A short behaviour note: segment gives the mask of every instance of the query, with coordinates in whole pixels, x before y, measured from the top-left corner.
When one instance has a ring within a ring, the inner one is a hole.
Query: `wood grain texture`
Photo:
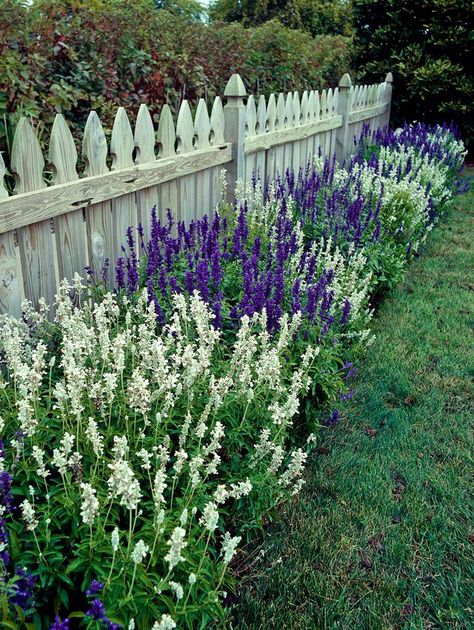
[[[136,229],[138,222],[138,215],[136,197],[135,192],[114,197],[112,201],[113,255],[112,259],[114,266],[118,257],[122,256],[122,248],[127,242],[127,231],[130,226],[134,228],[133,234],[136,238]],[[132,129],[126,112],[123,107],[119,107],[113,124],[110,148],[112,162],[111,171],[122,171],[133,166],[134,139]]]
[[[81,209],[58,216],[54,221],[54,231],[58,261],[58,272],[60,281],[65,278],[72,282],[75,272],[84,275],[84,269],[89,263],[85,218]],[[61,114],[57,114],[54,121],[51,134],[48,159],[52,167],[53,175],[52,179],[53,185],[77,180],[78,176],[76,168],[77,160],[77,153],[74,141],[71,133],[64,118]]]
[[[273,147],[300,140],[310,138],[319,133],[338,128],[342,124],[341,116],[337,115],[334,117],[304,125],[290,129],[279,129],[260,136],[256,136],[245,140],[245,154],[261,150],[267,150]]]
[[[194,219],[206,214],[210,214],[212,210],[211,185],[211,168],[207,168],[196,174],[196,191],[194,203]],[[194,150],[204,150],[210,148],[210,120],[205,99],[200,99],[197,107],[194,124]]]
[[[21,303],[24,296],[23,281],[21,269],[21,262],[20,253],[17,245],[14,231],[10,231],[0,235],[0,313],[4,314],[7,313],[15,317],[21,317]],[[3,158],[0,152],[0,199],[8,199],[8,193],[3,184],[6,173],[6,169]]]
[[[82,206],[75,203],[79,199],[72,194],[63,198],[70,203],[69,208],[86,207],[86,225],[89,256],[89,264],[98,280],[105,265],[113,259],[113,247],[112,212],[110,200],[106,199],[101,200],[92,198]],[[86,179],[80,180],[76,184],[81,184],[95,179],[101,182],[104,175],[109,177],[109,171],[106,161],[108,149],[104,131],[96,111],[91,111],[87,120],[83,137],[82,154],[85,164],[85,171]],[[54,205],[47,199],[50,215],[54,217]],[[107,284],[111,288],[113,278],[109,276]],[[53,192],[60,187],[51,188],[48,192]],[[79,195],[83,199],[88,198],[80,194]]]
[[[177,155],[190,154],[194,152],[193,142],[194,138],[194,126],[190,107],[188,101],[184,100],[181,105],[178,115],[176,128],[177,150]],[[188,225],[196,215],[196,177],[194,173],[180,177],[178,184],[178,194],[181,219]]]
[[[173,158],[176,154],[175,148],[176,142],[176,135],[175,126],[171,110],[166,103],[161,111],[158,129],[158,138],[159,149],[158,153],[159,161],[168,158]],[[166,220],[166,213],[170,209],[177,221],[181,219],[178,197],[178,188],[177,181],[172,180],[163,183],[160,187],[160,206],[157,216],[163,220]]]
[[[139,109],[135,126],[134,136],[135,156],[135,164],[142,164],[156,161],[155,148],[155,132],[152,119],[148,108],[145,104],[141,104]],[[136,199],[138,218],[138,222],[142,227],[145,241],[149,239],[150,235],[152,209],[159,207],[159,186],[152,186],[138,191],[136,191]]]
[[[211,146],[217,146],[221,145],[225,142],[224,133],[224,112],[221,97],[215,97],[211,111],[210,122],[210,142]],[[211,191],[212,205],[213,209],[217,207],[223,200],[223,177],[221,176],[222,166],[221,166],[211,168],[211,181],[212,193]]]
[[[58,284],[58,274],[55,242],[53,237],[51,220],[43,215],[43,220],[36,222],[29,221],[17,231],[17,237],[20,253],[25,297],[37,306],[39,298],[43,297],[48,303],[53,304]],[[46,185],[43,176],[44,160],[38,139],[32,127],[26,118],[21,118],[16,129],[13,142],[11,156],[11,169],[15,178],[14,195],[20,195],[29,191],[45,189]],[[2,203],[10,203],[10,199]]]

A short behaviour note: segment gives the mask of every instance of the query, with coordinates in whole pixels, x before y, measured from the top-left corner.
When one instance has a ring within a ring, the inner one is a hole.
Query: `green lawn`
[[[474,193],[459,197],[454,208],[433,233],[421,257],[411,265],[405,282],[383,302],[373,323],[377,339],[364,362],[355,383],[355,395],[338,426],[326,431],[308,469],[306,489],[286,512],[281,523],[266,531],[261,549],[243,562],[239,602],[234,611],[233,627],[243,628],[414,629],[474,628],[474,381]]]

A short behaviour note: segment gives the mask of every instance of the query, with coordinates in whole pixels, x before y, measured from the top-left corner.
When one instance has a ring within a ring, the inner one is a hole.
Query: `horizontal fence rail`
[[[223,168],[226,172],[228,200],[232,198],[237,181],[249,184],[255,172],[263,180],[292,169],[297,171],[319,152],[324,156],[336,156],[340,162],[350,155],[354,141],[366,124],[373,130],[389,125],[392,79],[390,72],[382,84],[352,86],[349,75],[345,75],[334,90],[310,91],[256,97],[247,94],[240,75],[232,75],[224,93],[226,105],[217,97],[209,111],[203,98],[199,102],[193,119],[189,102],[183,101],[175,123],[169,106],[163,105],[156,130],[146,105],[141,105],[133,128],[124,107],[118,108],[108,145],[104,130],[96,112],[90,112],[78,153],[76,143],[62,114],[55,117],[46,157],[31,122],[21,117],[15,132],[8,163],[15,182],[11,196],[4,185],[7,169],[0,153],[0,312],[20,316],[22,299],[27,298],[37,307],[40,298],[51,304],[62,278],[72,279],[75,273],[83,274],[88,266],[98,277],[108,260],[111,270],[121,253],[127,229],[142,224],[145,238],[149,236],[152,209],[157,208],[157,217],[164,219],[169,208],[177,219],[187,222],[211,213],[222,198],[224,187]],[[84,167],[78,170],[79,156]]]

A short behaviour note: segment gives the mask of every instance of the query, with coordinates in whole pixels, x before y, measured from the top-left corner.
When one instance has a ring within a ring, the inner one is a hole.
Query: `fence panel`
[[[226,105],[216,96],[210,114],[204,99],[199,101],[194,119],[188,101],[182,101],[176,124],[168,106],[163,105],[156,131],[147,105],[141,105],[133,129],[124,107],[118,109],[112,129],[110,148],[97,112],[90,112],[82,139],[83,173],[77,171],[77,145],[62,114],[57,114],[52,128],[46,162],[38,139],[30,121],[22,117],[16,129],[8,163],[16,182],[11,196],[3,184],[7,172],[4,159],[0,154],[0,311],[20,316],[22,298],[27,297],[37,307],[40,296],[52,304],[60,278],[69,279],[89,266],[97,279],[110,263],[108,286],[113,284],[114,263],[120,255],[129,226],[135,240],[137,224],[142,223],[145,240],[149,237],[152,208],[156,207],[158,218],[164,220],[168,207],[178,220],[187,221],[211,213],[222,198],[224,181],[221,172],[226,168],[227,198],[231,201],[237,181],[250,184],[255,172],[262,181],[284,175],[287,168],[297,172],[317,153],[343,161],[350,153],[354,137],[366,123],[374,130],[389,124],[392,78],[390,72],[382,84],[367,86],[352,86],[349,75],[344,75],[338,87],[319,91],[292,92],[248,97],[240,75],[232,75],[225,90]]]

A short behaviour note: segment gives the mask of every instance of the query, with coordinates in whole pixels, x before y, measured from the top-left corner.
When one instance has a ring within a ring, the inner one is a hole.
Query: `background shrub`
[[[166,5],[167,9],[156,8],[154,0],[96,0],[92,2],[79,0],[35,0],[30,7],[19,0],[3,0],[0,15],[0,150],[5,149],[6,133],[11,134],[19,115],[28,115],[49,127],[56,112],[64,112],[72,126],[81,129],[91,108],[97,110],[105,126],[111,127],[117,106],[122,105],[134,114],[141,102],[148,103],[153,114],[157,114],[160,105],[166,101],[176,111],[184,97],[194,102],[201,96],[210,100],[222,93],[232,72],[240,72],[250,90],[260,92],[313,89],[336,83],[348,67],[348,38],[341,36],[321,36],[314,39],[310,34],[291,30],[276,20],[248,30],[240,24],[215,23],[208,26],[192,13],[192,4]]]

